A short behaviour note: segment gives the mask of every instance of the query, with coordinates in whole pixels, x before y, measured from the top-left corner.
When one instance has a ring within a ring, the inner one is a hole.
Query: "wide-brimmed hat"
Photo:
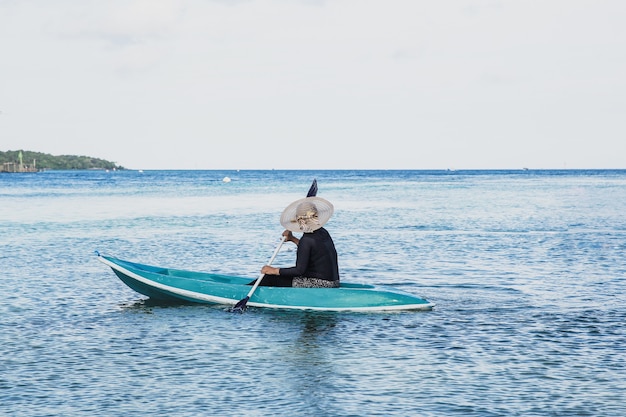
[[[285,209],[281,215],[280,222],[283,227],[293,232],[311,232],[319,229],[329,220],[333,213],[334,209],[333,205],[328,201],[319,197],[307,197],[293,202]]]

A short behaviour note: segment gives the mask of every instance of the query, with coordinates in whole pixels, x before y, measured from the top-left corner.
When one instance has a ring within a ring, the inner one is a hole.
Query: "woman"
[[[334,288],[339,287],[339,275],[336,249],[329,233],[323,226],[333,214],[333,205],[326,200],[318,197],[309,197],[295,201],[283,211],[280,222],[286,229],[283,233],[286,241],[291,241],[297,245],[297,252],[296,265],[288,268],[279,268],[265,265],[260,272],[266,275],[260,285],[308,288]],[[294,236],[292,232],[304,232],[300,240]]]

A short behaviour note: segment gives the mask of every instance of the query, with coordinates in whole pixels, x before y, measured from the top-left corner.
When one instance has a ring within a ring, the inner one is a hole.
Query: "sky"
[[[21,149],[58,155],[85,155],[110,160],[131,169],[547,169],[626,168],[626,1],[622,0],[383,0],[0,0],[0,151]]]

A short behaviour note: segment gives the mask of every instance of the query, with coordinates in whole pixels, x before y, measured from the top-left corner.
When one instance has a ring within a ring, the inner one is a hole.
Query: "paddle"
[[[247,296],[235,304],[231,311],[243,312],[245,309],[250,298],[257,288],[265,275],[266,274],[261,273],[259,277],[256,281],[251,289],[248,293]],[[280,249],[286,238],[285,236],[282,236],[280,241],[274,252],[268,261],[267,265],[271,265]],[[318,188],[316,179],[314,179],[312,184],[308,192],[306,197],[312,197],[316,196]]]
[[[308,192],[306,197],[315,197],[317,193],[318,190],[317,183],[316,179],[314,179],[310,188]]]
[[[247,296],[235,304],[231,311],[243,312],[245,309],[248,301],[256,289],[259,285],[265,275],[265,274],[261,273],[259,277],[258,277],[250,291],[248,292]],[[271,265],[271,264],[279,251],[282,245],[285,241],[285,236],[282,236],[280,241],[273,254],[266,265]]]

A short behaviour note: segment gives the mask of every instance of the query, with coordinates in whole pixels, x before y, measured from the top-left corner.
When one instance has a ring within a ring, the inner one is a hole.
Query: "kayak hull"
[[[156,300],[172,302],[189,302],[232,306],[247,296],[251,288],[251,278],[166,268],[136,263],[98,254],[98,259],[110,267],[122,282],[135,291]],[[382,288],[371,285],[342,282],[340,288],[300,288],[259,286],[248,301],[246,306],[281,309],[332,311],[381,311],[430,310],[435,306],[429,301],[415,295],[394,289]]]

